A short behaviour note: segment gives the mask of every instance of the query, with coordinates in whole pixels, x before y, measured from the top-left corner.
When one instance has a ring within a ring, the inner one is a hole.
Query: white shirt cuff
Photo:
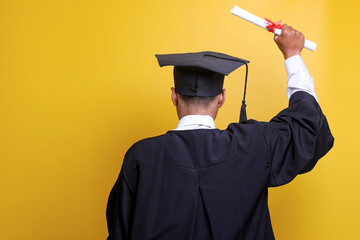
[[[287,83],[288,83],[287,90],[287,96],[289,100],[291,96],[294,92],[300,91],[304,91],[310,94],[318,101],[314,88],[314,84],[313,80],[308,71],[300,55],[295,55],[285,60],[285,65],[288,76]]]

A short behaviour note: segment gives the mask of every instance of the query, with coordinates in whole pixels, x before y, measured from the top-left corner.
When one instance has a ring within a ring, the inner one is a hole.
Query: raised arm
[[[322,112],[315,93],[313,80],[309,74],[300,55],[304,45],[304,38],[303,34],[292,28],[284,24],[282,30],[282,35],[273,37],[276,43],[283,54],[285,59],[285,64],[288,75],[288,84],[287,93],[289,100],[289,107],[283,110],[272,119],[265,129],[265,138],[268,142],[270,159],[271,159],[271,175],[268,186],[277,186],[285,184],[289,182],[298,174],[308,172],[314,167],[318,160],[328,152],[333,145],[334,138],[331,134],[326,118]]]
[[[288,26],[285,23],[282,27],[282,34],[279,36],[275,35],[274,40],[283,54],[285,61],[285,65],[288,76],[287,83],[287,96],[289,100],[293,93],[300,91],[308,92],[311,95],[318,101],[318,99],[315,92],[313,80],[308,71],[300,55],[303,48],[305,39],[303,34],[290,26]]]

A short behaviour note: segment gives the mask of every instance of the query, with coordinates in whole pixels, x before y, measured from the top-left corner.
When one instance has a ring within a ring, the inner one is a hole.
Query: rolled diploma
[[[256,16],[236,6],[234,6],[231,11],[231,13],[258,26],[267,30],[268,30],[266,26],[270,24],[266,21],[266,20]],[[316,43],[313,42],[306,39],[305,38],[304,47],[314,52],[317,46]],[[277,35],[280,35],[281,33],[281,29],[275,29],[274,33]]]

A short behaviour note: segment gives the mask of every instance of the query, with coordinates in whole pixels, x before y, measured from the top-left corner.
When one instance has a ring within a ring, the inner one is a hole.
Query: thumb
[[[279,36],[275,34],[274,35],[274,40],[277,44]]]

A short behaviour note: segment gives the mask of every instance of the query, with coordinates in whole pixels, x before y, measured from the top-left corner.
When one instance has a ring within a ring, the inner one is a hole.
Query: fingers
[[[288,26],[287,24],[283,24],[282,27],[282,33],[285,32],[283,33],[290,34],[295,34],[304,36],[303,35],[303,34],[297,30],[292,27],[293,26]]]
[[[288,25],[287,24],[283,24],[282,27],[282,31],[287,30],[288,29]]]
[[[283,32],[287,34],[292,32],[295,31],[297,31],[291,26],[286,25],[288,24],[283,24],[282,27],[282,34]]]
[[[283,24],[280,36],[274,36],[274,40],[279,48],[283,54],[285,59],[297,54],[300,54],[303,48],[304,44],[304,35],[300,32],[295,29],[291,26],[286,25],[288,24]]]

